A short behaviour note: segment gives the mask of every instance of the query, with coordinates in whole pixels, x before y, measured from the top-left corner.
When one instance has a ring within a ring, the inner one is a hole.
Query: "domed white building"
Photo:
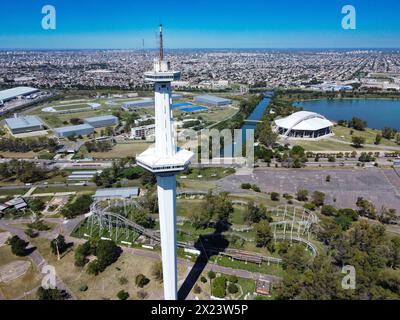
[[[283,137],[286,138],[297,138],[314,139],[323,137],[331,135],[332,133],[331,129],[333,125],[333,123],[321,115],[313,112],[305,111],[300,111],[292,114],[286,117],[275,120],[275,131]]]

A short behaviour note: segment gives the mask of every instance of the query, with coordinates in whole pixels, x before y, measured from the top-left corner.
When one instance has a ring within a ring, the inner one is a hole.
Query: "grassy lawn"
[[[14,299],[22,296],[26,292],[39,286],[42,277],[40,273],[37,271],[35,266],[31,265],[26,273],[20,277],[7,283],[0,282],[0,290],[6,299]],[[23,257],[18,257],[12,254],[10,247],[6,245],[7,246],[0,247],[0,266],[2,266],[17,260],[22,260],[29,261],[29,258]]]
[[[194,180],[178,179],[178,188],[181,189],[189,189],[194,190],[207,192],[208,190],[216,188],[215,184],[209,181],[199,180]]]
[[[35,190],[33,194],[48,193],[65,192],[69,192],[88,193],[92,193],[96,190],[96,186],[78,186],[68,185],[70,186],[58,187],[54,187],[50,186],[46,187],[40,187],[36,189]]]
[[[27,159],[32,159],[39,155],[33,151],[25,152],[16,152],[3,151],[2,150],[1,155],[3,158],[8,158]]]
[[[379,150],[379,148],[369,148],[371,147],[356,148],[351,145],[341,143],[327,139],[322,139],[324,140],[314,141],[303,141],[299,140],[293,141],[290,143],[293,145],[297,145],[302,146],[305,150],[310,151],[318,152],[319,151],[330,151],[336,152],[344,151],[342,152],[349,151],[357,151],[359,152],[371,150]]]
[[[203,207],[205,203],[204,200],[195,199],[191,200],[181,199],[177,199],[177,216],[190,217],[190,214],[194,212],[202,210]]]
[[[152,143],[144,142],[138,142],[136,143],[120,144],[116,144],[111,151],[105,152],[94,152],[87,154],[92,157],[94,158],[92,159],[104,159],[121,158],[129,156],[135,156],[146,150]]]
[[[33,242],[46,260],[56,268],[57,274],[67,285],[74,293],[78,299],[90,300],[117,299],[116,295],[121,290],[127,291],[130,295],[130,299],[137,299],[137,291],[145,291],[148,295],[148,299],[161,299],[163,290],[162,283],[155,280],[151,273],[151,269],[156,260],[142,256],[138,256],[127,253],[122,253],[117,262],[108,267],[105,271],[96,276],[87,274],[86,267],[80,268],[74,266],[74,248],[65,254],[60,261],[50,251],[49,244],[49,240],[36,238]],[[150,279],[150,282],[142,289],[135,286],[135,278],[140,272]],[[186,270],[180,266],[178,273],[179,278],[183,280]],[[120,284],[119,280],[122,276],[129,281],[125,284]],[[83,292],[79,290],[84,285],[88,286],[87,291]]]
[[[283,270],[281,266],[277,264],[272,264],[268,265],[265,261],[260,265],[252,263],[246,263],[242,261],[232,260],[227,257],[218,257],[214,256],[210,258],[213,262],[217,261],[217,264],[223,266],[238,269],[246,270],[252,272],[258,272],[278,276],[283,276]]]
[[[26,193],[29,189],[30,188],[22,188],[20,189],[1,189],[0,192],[0,196],[7,196],[22,195]]]
[[[345,127],[343,127],[338,125],[333,128],[333,132],[335,133],[335,138],[341,139],[348,142],[351,142],[352,136],[357,136],[365,138],[367,144],[374,144],[376,135],[377,133],[381,133],[381,130],[377,130],[368,128],[364,131],[360,131]],[[396,143],[387,139],[382,138],[380,145],[393,146],[398,146]],[[352,131],[354,132],[351,136],[350,132]]]

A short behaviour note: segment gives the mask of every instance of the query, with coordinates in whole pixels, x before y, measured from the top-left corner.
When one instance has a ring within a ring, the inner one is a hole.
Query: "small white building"
[[[142,139],[155,134],[155,124],[149,124],[151,125],[146,125],[132,128],[130,138],[133,139]]]

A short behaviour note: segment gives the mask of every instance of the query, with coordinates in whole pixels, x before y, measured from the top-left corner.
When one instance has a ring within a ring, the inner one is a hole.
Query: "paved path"
[[[8,231],[24,240],[29,242],[29,240],[22,229],[20,229],[12,227],[12,223],[8,223],[4,220],[0,220],[0,228]],[[37,249],[29,253],[29,257],[36,266],[39,272],[41,271],[44,266],[48,265],[47,261],[40,254]],[[56,277],[56,285],[58,289],[66,291],[69,295],[71,300],[76,300],[76,296],[73,293],[62,280],[58,277]],[[28,248],[32,247],[32,245],[29,245]]]

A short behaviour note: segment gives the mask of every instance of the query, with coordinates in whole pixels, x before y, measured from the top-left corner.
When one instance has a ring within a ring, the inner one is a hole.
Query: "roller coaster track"
[[[143,235],[159,243],[161,241],[159,232],[144,227],[134,222],[122,215],[110,211],[111,205],[109,205],[103,208],[99,205],[99,202],[95,202],[91,207],[91,215],[94,215],[98,218],[106,218],[106,220],[110,217],[120,221],[123,224],[130,227],[138,233]],[[219,255],[233,257],[240,255],[246,255],[256,257],[263,261],[270,263],[281,263],[283,259],[271,256],[265,256],[257,253],[247,252],[241,250],[226,248],[211,247],[206,244],[201,250],[205,252],[217,252]],[[315,257],[318,252],[316,246],[308,240],[296,236],[289,238],[283,234],[276,234],[275,239],[286,240],[290,240],[303,243],[311,250],[313,256]],[[190,242],[181,242],[177,241],[177,247],[184,248],[201,251]],[[273,222],[270,224],[292,224],[292,220]],[[306,221],[300,221],[300,223],[306,223]]]

